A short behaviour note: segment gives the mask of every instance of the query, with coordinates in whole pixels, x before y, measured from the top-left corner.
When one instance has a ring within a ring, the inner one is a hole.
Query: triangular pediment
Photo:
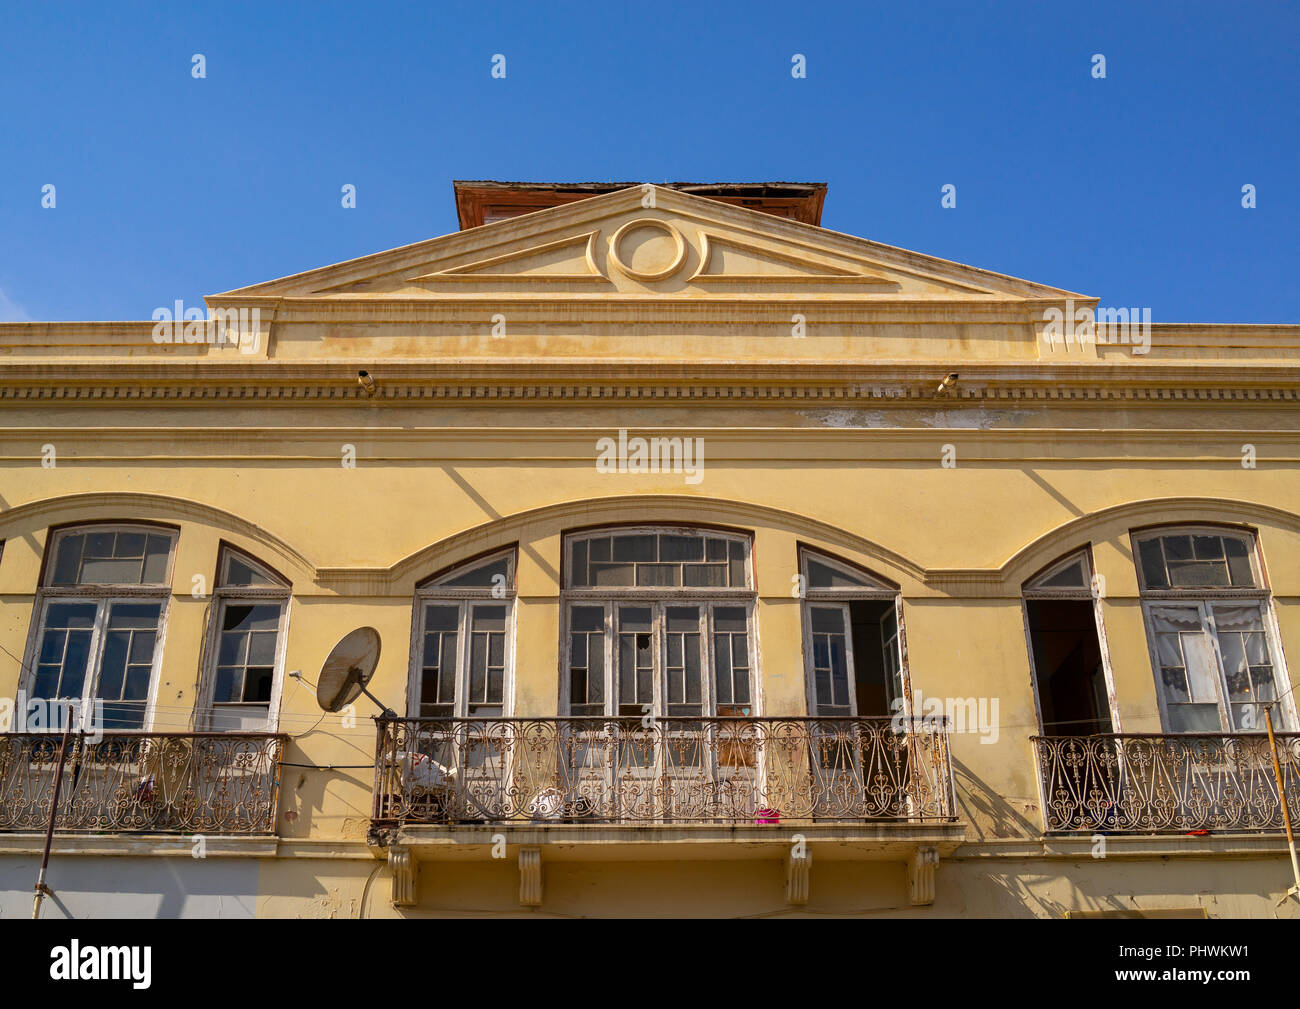
[[[556,299],[599,294],[653,299],[694,298],[819,298],[881,300],[1013,301],[1070,297],[1070,293],[669,189],[639,186],[532,213],[450,235],[214,296],[209,303],[241,297],[304,299],[422,300],[501,295]]]

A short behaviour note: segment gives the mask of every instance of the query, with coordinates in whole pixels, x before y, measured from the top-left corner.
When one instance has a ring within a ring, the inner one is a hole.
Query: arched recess
[[[1130,531],[1148,526],[1168,524],[1211,524],[1236,526],[1247,529],[1263,526],[1276,527],[1300,538],[1300,513],[1260,503],[1233,499],[1202,497],[1167,497],[1127,502],[1068,520],[1033,539],[996,569],[985,572],[999,583],[1016,589],[1052,560],[1062,556],[1081,543],[1119,542],[1127,548]],[[980,573],[948,570],[930,572],[930,580],[934,582],[949,576]],[[1266,544],[1260,542],[1261,550],[1267,550]]]
[[[922,588],[927,572],[911,559],[857,533],[792,511],[740,501],[689,495],[649,494],[587,499],[544,506],[493,519],[439,539],[388,566],[319,568],[318,585],[342,595],[377,593],[407,594],[429,570],[457,563],[509,543],[519,543],[521,565],[527,560],[553,580],[554,593],[559,594],[562,576],[557,556],[560,536],[588,527],[630,525],[691,525],[777,533],[837,555],[850,558],[902,586],[904,592]],[[787,572],[778,584],[755,586],[760,593],[788,594],[794,562],[793,554],[782,562]],[[553,538],[557,550],[546,556],[533,547],[535,543]]]
[[[160,522],[179,526],[194,525],[211,530],[221,539],[259,558],[280,572],[296,586],[309,585],[315,581],[316,567],[304,554],[286,540],[267,529],[225,509],[177,496],[127,492],[95,492],[59,496],[21,504],[0,514],[0,540],[25,541],[39,554],[48,529],[74,524],[105,522]]]

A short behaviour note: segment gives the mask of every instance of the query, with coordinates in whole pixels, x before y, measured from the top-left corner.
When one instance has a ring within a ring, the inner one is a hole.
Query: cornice
[[[706,369],[648,368],[632,382],[621,369],[595,369],[567,378],[535,374],[530,381],[450,365],[422,379],[405,366],[386,362],[370,371],[379,384],[373,396],[357,385],[355,366],[333,367],[329,378],[307,369],[281,370],[272,365],[247,366],[230,375],[217,367],[203,368],[204,375],[166,373],[172,369],[142,369],[133,374],[117,368],[111,378],[97,368],[78,375],[73,368],[62,367],[58,376],[36,366],[30,378],[11,368],[0,369],[0,403],[11,405],[57,403],[201,402],[232,406],[248,402],[333,404],[378,408],[423,403],[558,403],[589,402],[764,404],[804,403],[925,405],[938,409],[961,405],[1057,404],[1159,406],[1182,404],[1286,405],[1300,401],[1300,369],[1262,369],[1253,376],[1241,368],[1186,376],[1148,369],[1141,376],[1098,375],[1042,380],[968,380],[941,396],[936,394],[938,379],[949,370],[939,363],[918,369],[926,378],[816,373],[805,376],[753,373],[740,366],[729,376],[710,376]],[[402,379],[387,378],[385,370],[401,372]]]

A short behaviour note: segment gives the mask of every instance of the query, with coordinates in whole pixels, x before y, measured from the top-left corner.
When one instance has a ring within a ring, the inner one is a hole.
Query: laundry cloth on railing
[[[407,751],[398,751],[397,755],[403,790],[429,790],[446,787],[454,784],[457,770],[444,765],[424,754]]]

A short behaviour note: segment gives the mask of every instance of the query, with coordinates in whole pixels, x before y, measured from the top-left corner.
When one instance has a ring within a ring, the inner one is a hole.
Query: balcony
[[[1215,833],[1283,831],[1283,816],[1268,738],[1265,734],[1112,734],[1084,736],[1033,737],[1048,833],[1084,831],[1129,834],[1183,833],[1202,830]],[[1276,734],[1277,747],[1288,806],[1294,813],[1300,810],[1300,734]]]
[[[660,719],[573,717],[537,719],[379,720],[373,819],[377,825],[452,824],[727,825],[826,824],[869,821],[915,823],[953,821],[955,807],[946,730],[933,724],[898,732],[887,718],[758,718]]]
[[[267,835],[275,833],[280,762],[286,737],[262,733],[154,733],[124,732],[90,736],[71,736],[61,762],[62,734],[0,734],[0,832],[45,832],[49,823],[56,781],[61,778],[55,822],[56,833]]]

